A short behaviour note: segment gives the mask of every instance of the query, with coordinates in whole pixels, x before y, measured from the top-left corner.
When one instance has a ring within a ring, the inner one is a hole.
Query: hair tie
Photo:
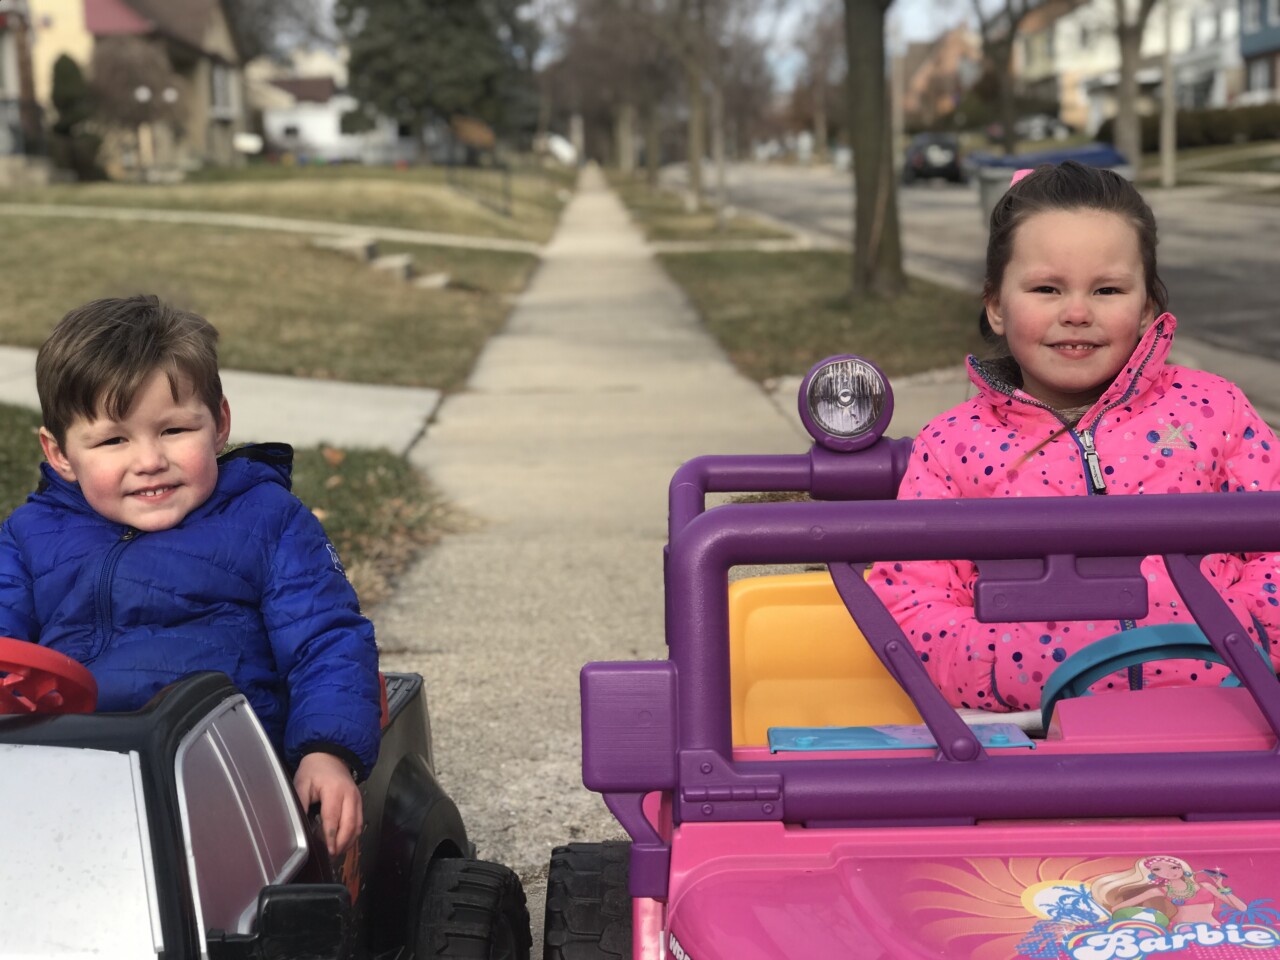
[[[1010,188],[1021,180],[1033,172],[1033,168],[1024,168],[1018,170],[1014,173],[1010,182]]]

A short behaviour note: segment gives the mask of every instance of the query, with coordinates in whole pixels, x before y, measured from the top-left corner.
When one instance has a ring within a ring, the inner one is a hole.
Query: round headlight
[[[800,384],[799,407],[801,419],[810,435],[821,445],[835,451],[854,451],[873,444],[888,426],[893,410],[892,393],[887,379],[873,363],[855,356],[840,356],[824,360],[811,369]]]

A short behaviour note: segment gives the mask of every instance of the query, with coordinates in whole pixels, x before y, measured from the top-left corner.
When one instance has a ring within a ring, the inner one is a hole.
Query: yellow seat
[[[733,738],[735,746],[766,745],[769,726],[843,726],[921,722],[914,705],[883,666],[850,617],[827,572],[751,577],[729,585],[730,658]]]

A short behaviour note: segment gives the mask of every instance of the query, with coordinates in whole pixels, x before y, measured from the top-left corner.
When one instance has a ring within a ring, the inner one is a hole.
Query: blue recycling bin
[[[1074,160],[1087,165],[1112,169],[1129,179],[1133,171],[1124,156],[1110,144],[1094,142],[1080,145],[1013,155],[999,155],[979,152],[969,154],[968,161],[976,167],[979,190],[979,201],[985,223],[988,222],[995,204],[1008,187],[1014,171],[1047,163],[1057,164],[1067,160]]]

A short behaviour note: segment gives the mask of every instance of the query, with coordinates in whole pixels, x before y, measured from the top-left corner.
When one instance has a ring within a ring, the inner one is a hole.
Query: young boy
[[[91,302],[66,314],[37,354],[36,373],[43,420],[39,438],[46,457],[39,489],[0,526],[0,634],[55,648],[85,664],[98,680],[100,711],[137,710],[165,685],[197,670],[222,670],[239,686],[287,762],[296,767],[294,782],[304,808],[318,802],[327,845],[334,856],[346,850],[362,828],[361,798],[356,783],[373,765],[379,745],[380,690],[374,633],[319,522],[289,490],[292,450],[282,444],[243,447],[219,458],[230,431],[229,407],[218,374],[215,328],[200,316],[170,307],[151,295]]]

